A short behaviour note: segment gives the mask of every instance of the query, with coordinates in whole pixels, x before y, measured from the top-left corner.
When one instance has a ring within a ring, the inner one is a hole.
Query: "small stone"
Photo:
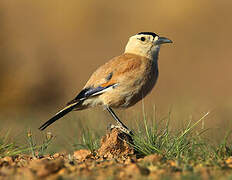
[[[226,164],[229,164],[227,165],[232,164],[232,157],[229,157],[229,158],[225,160]]]
[[[44,177],[57,172],[62,168],[64,167],[64,160],[60,158],[54,160],[42,159],[36,159],[31,161],[29,165],[29,168],[33,170],[37,175],[37,176],[42,177]]]
[[[148,162],[152,162],[150,163],[155,164],[160,163],[163,157],[161,155],[157,154],[151,154],[153,155],[149,155],[143,158],[143,161]]]
[[[130,164],[134,162],[129,158],[127,159],[126,159],[124,163],[126,164]]]
[[[57,158],[61,155],[59,153],[55,153],[53,156],[53,158]]]
[[[80,149],[82,150],[75,151],[73,155],[73,156],[76,160],[83,161],[89,157],[91,157],[91,155],[92,155],[90,151],[85,149]]]
[[[126,174],[131,177],[135,177],[134,178],[138,176],[139,175],[149,175],[150,172],[149,169],[142,167],[141,167],[136,164],[131,164],[127,166],[126,165],[125,170]]]
[[[23,168],[19,168],[17,171],[17,173],[21,175],[24,179],[35,179],[35,175],[30,169],[26,167],[21,167]]]
[[[139,168],[137,164],[131,164],[129,165],[125,168],[126,172],[126,174],[140,174],[140,172]]]
[[[7,156],[3,158],[3,160],[11,164],[13,161],[12,157]]]
[[[3,158],[1,163],[0,164],[7,166],[13,166],[11,165],[15,164],[12,157],[7,156]]]

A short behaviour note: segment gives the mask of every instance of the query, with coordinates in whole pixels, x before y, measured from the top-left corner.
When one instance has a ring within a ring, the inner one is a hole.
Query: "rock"
[[[161,155],[157,154],[154,154],[146,156],[141,160],[147,162],[152,162],[150,163],[155,164],[160,163],[163,157]]]
[[[73,155],[73,156],[76,160],[83,161],[89,157],[93,156],[92,155],[90,151],[85,149],[80,149],[82,150],[75,151]]]
[[[232,157],[229,157],[229,158],[225,160],[225,164],[226,163],[228,167],[232,168]]]
[[[110,133],[109,133],[101,139],[101,146],[98,150],[97,152],[99,156],[103,156],[105,158],[109,159],[116,158],[120,157],[127,156],[130,154],[134,154],[134,150],[130,146],[128,143],[128,142],[132,143],[132,141],[131,137],[126,134],[115,128],[113,129],[112,129]]]
[[[0,175],[3,177],[8,177],[14,173],[15,172],[15,168],[9,167],[4,166],[4,168],[3,166],[0,170]]]
[[[53,156],[53,158],[57,158],[61,156],[60,155],[59,153],[55,153]]]
[[[23,176],[23,179],[30,180],[36,179],[35,176],[35,175],[30,169],[26,167],[21,167],[23,168],[19,168],[17,171],[18,178],[14,178],[17,179],[22,179]]]
[[[37,176],[42,177],[44,177],[57,172],[62,168],[64,167],[64,160],[60,158],[54,160],[42,159],[36,159],[31,161],[28,167],[34,172],[35,172]]]
[[[13,161],[12,157],[8,156],[7,156],[2,159],[10,164],[14,163],[13,162]]]
[[[137,159],[135,155],[134,155],[132,156],[131,156],[124,161],[124,164],[129,164],[138,162],[137,161]]]
[[[134,163],[129,165],[128,165],[124,168],[123,172],[119,175],[120,178],[125,179],[142,179],[142,176],[148,176],[150,172],[149,169],[145,168],[146,167],[141,167],[138,165]]]

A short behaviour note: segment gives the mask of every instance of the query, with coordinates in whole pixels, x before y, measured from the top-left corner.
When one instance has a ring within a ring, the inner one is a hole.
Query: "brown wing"
[[[103,65],[98,68],[91,76],[84,88],[93,87],[97,87],[101,86],[102,87],[106,87],[110,85],[120,83],[120,76],[122,76],[128,72],[132,71],[135,69],[140,67],[142,62],[140,57],[139,59],[137,55],[129,54],[123,54],[119,56],[112,59]]]

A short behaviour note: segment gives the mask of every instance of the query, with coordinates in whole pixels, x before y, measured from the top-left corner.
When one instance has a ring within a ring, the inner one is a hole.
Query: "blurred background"
[[[157,116],[161,118],[166,116],[171,109],[173,127],[185,125],[191,117],[194,121],[198,120],[205,112],[210,111],[210,115],[206,118],[204,126],[213,130],[207,132],[215,139],[219,139],[227,131],[231,129],[232,121],[232,77],[231,73],[232,63],[232,51],[231,47],[232,37],[232,14],[231,10],[232,1],[228,0],[177,0],[119,1],[91,1],[71,0],[67,1],[61,0],[38,1],[24,0],[18,1],[0,1],[0,104],[1,128],[10,128],[19,133],[24,129],[30,127],[37,132],[37,128],[61,108],[79,92],[95,69],[111,58],[123,53],[127,41],[130,36],[142,31],[152,31],[169,38],[175,43],[164,45],[161,49],[159,61],[160,76],[155,88],[149,96],[144,99],[145,112],[152,116],[155,104]],[[57,134],[67,135],[71,131],[76,132],[74,123],[88,124],[89,129],[96,129],[96,123],[104,130],[108,123],[113,121],[107,112],[102,112],[101,108],[97,108],[80,112],[72,113],[52,126],[49,130]],[[126,111],[117,111],[126,124],[133,124],[134,119],[142,119],[142,106],[141,102]]]

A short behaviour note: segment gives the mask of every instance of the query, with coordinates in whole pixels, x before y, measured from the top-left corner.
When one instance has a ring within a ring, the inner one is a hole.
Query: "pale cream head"
[[[167,38],[163,37],[160,37],[156,34],[152,32],[142,32],[130,37],[125,49],[125,53],[130,53],[138,55],[149,58],[150,59],[157,59],[160,47],[161,44],[168,43],[172,43],[172,41]]]

